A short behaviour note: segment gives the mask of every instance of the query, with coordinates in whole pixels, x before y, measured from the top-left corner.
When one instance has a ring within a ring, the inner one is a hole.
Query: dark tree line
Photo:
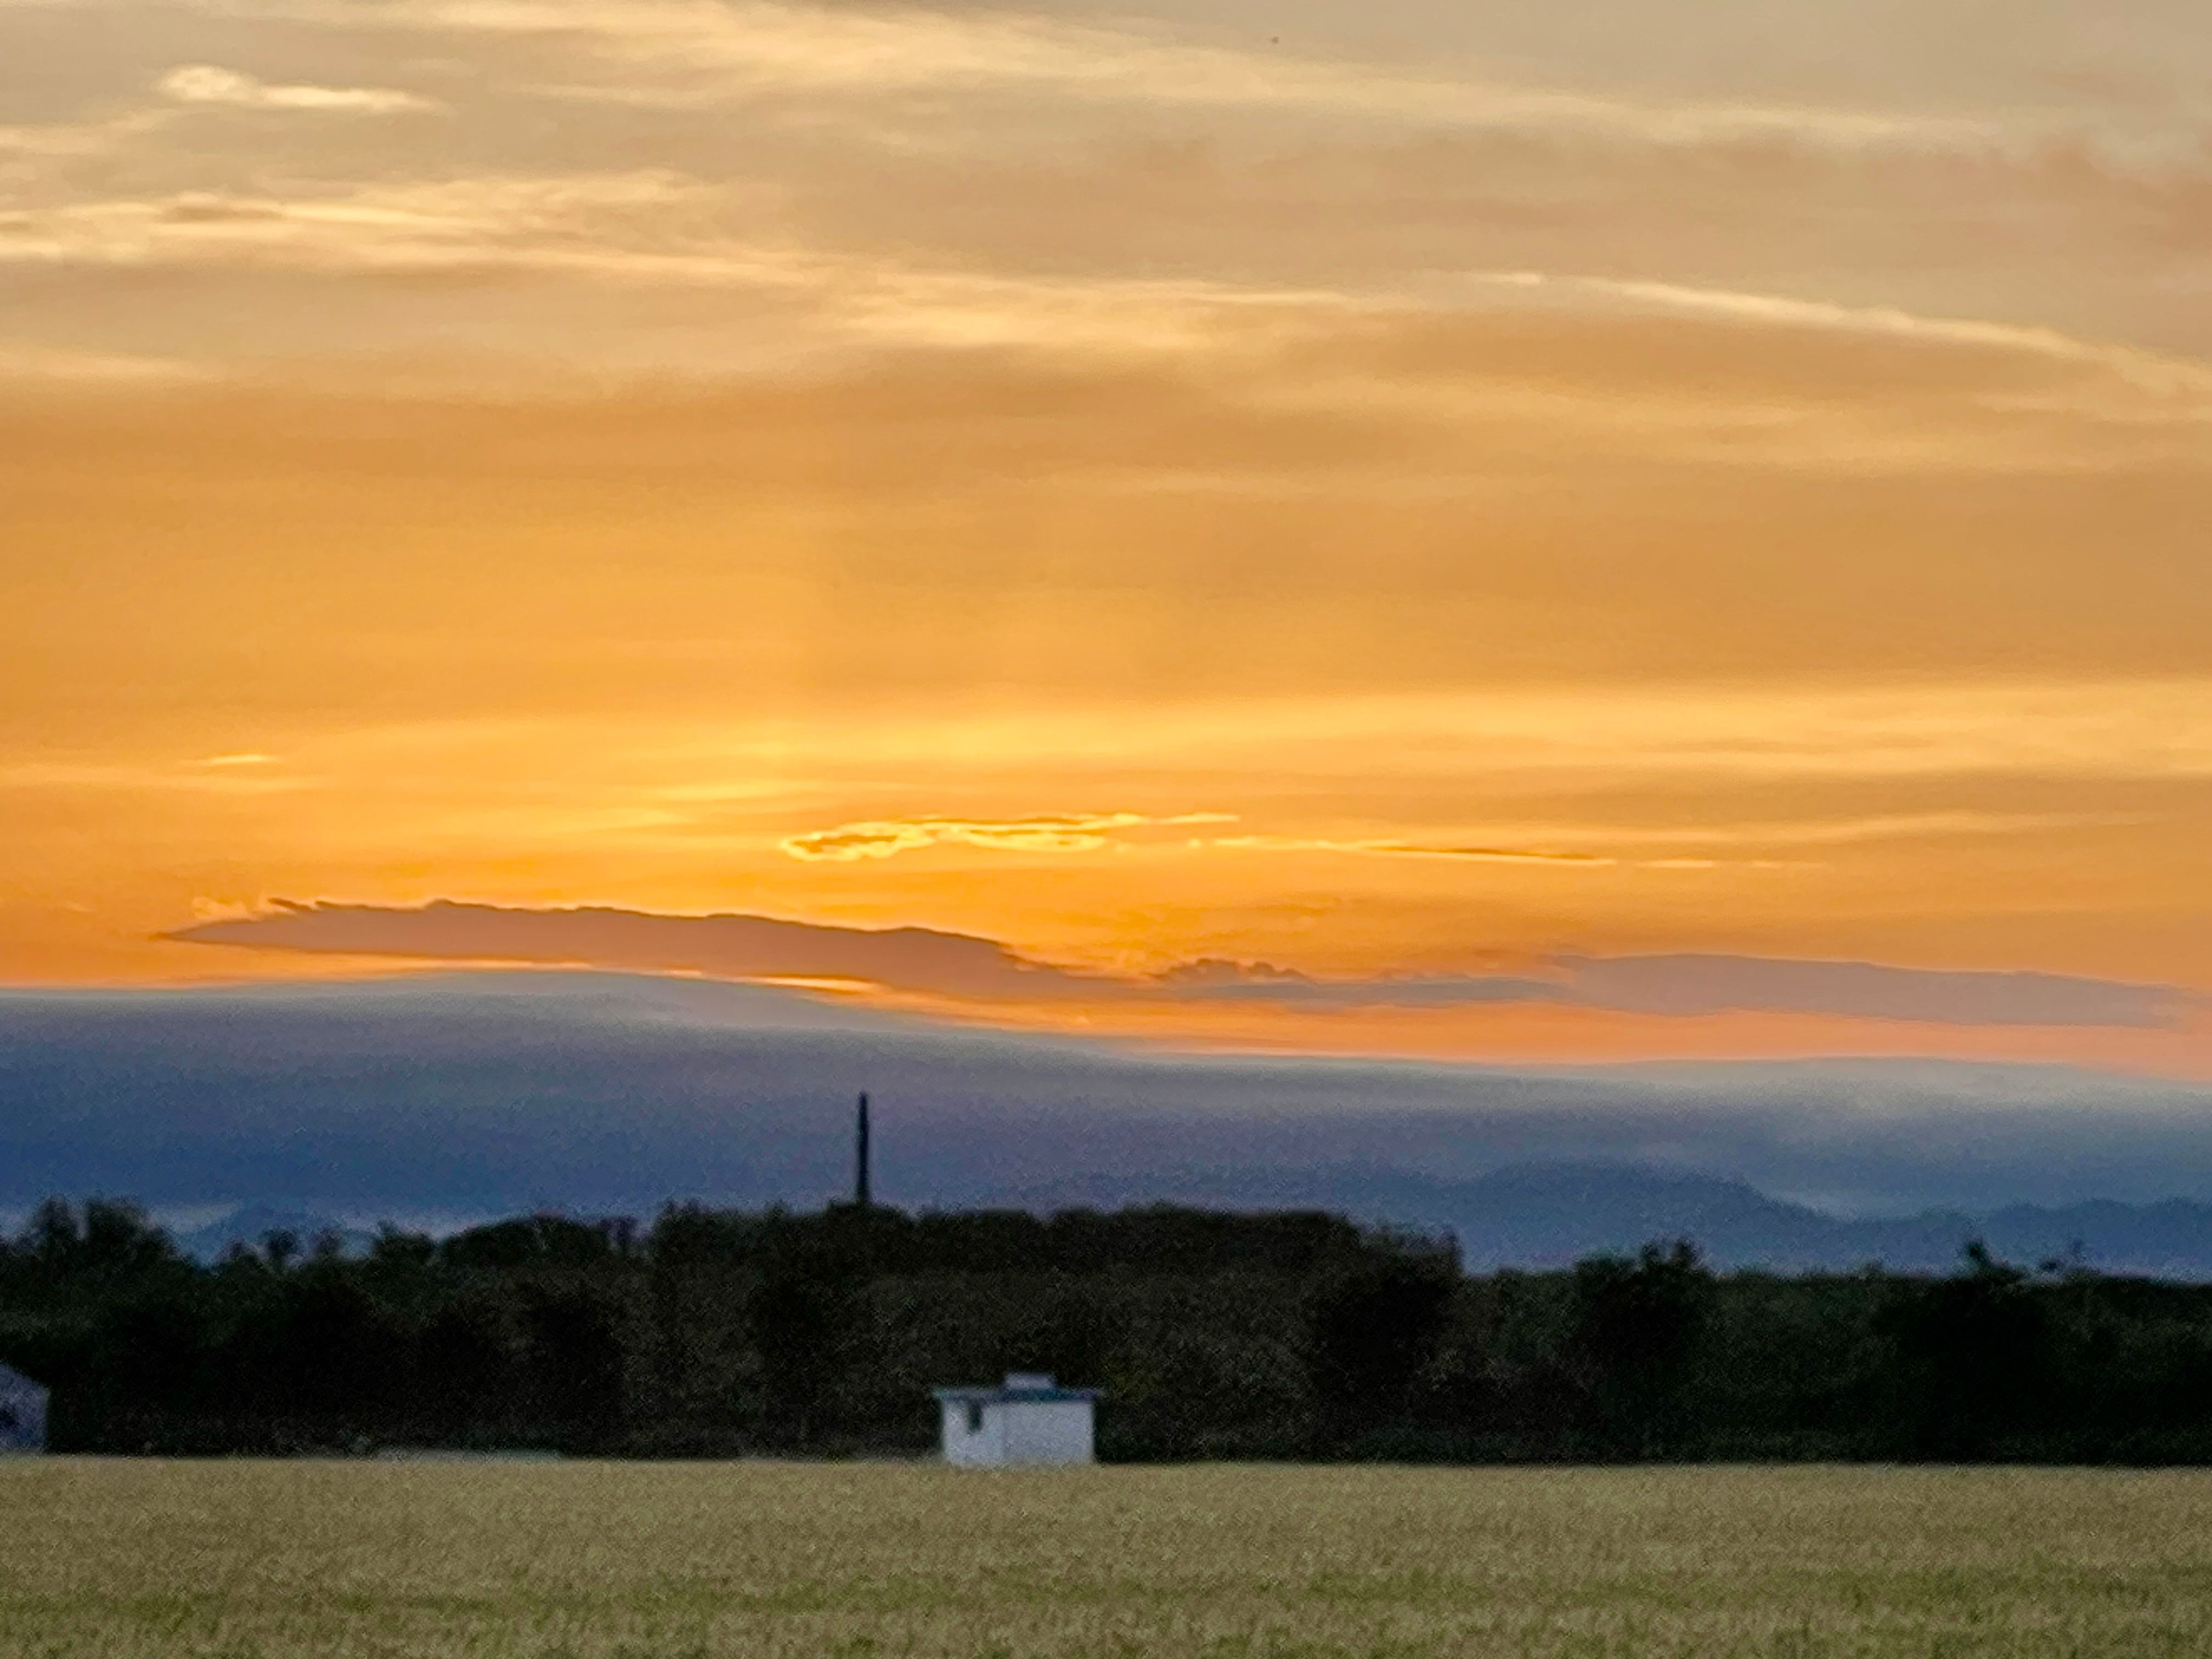
[[[1376,1231],[1321,1213],[1235,1216],[1180,1209],[909,1216],[882,1208],[748,1214],[672,1206],[650,1224],[531,1216],[435,1239],[386,1229],[364,1255],[278,1234],[207,1267],[191,1261],[127,1204],[45,1205],[18,1237],[0,1241],[0,1358],[52,1386],[55,1449],[179,1454],[529,1445],[640,1456],[928,1447],[935,1432],[930,1386],[1038,1369],[1108,1391],[1099,1434],[1107,1456],[1450,1459],[1844,1458],[2212,1462],[2212,1288],[2101,1277],[2058,1262],[2027,1272],[1971,1245],[1953,1276],[1712,1274],[1686,1243],[1583,1261],[1570,1272],[1463,1276],[1448,1243]]]

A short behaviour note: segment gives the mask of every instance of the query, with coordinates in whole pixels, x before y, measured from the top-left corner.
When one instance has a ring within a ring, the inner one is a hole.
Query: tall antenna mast
[[[859,1095],[856,1123],[854,1202],[857,1207],[864,1211],[871,1207],[869,1102],[867,1093]]]

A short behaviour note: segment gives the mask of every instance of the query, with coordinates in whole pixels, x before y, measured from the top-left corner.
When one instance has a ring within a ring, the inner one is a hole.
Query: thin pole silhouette
[[[859,1096],[856,1129],[854,1202],[857,1207],[864,1211],[872,1206],[870,1164],[870,1130],[868,1095],[864,1092]]]

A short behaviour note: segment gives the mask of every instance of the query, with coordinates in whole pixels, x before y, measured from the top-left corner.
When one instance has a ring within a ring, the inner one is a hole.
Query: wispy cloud
[[[1702,825],[1622,824],[1586,827],[1582,833],[1609,843],[1708,846],[1827,847],[1874,842],[2028,835],[2043,831],[2125,825],[2144,821],[2141,814],[2064,812],[2014,812],[1946,809],[1852,817],[1720,822]]]
[[[735,186],[665,169],[349,182],[286,193],[200,190],[55,202],[0,218],[0,263],[367,278],[486,273],[563,280],[612,292],[659,289],[719,293],[742,307],[732,321],[779,327],[781,356],[912,350],[1211,358],[1235,371],[1220,390],[1261,409],[1364,410],[1370,420],[1449,426],[1473,418],[1571,426],[1612,441],[1686,443],[1719,459],[1760,453],[1775,461],[1964,465],[1984,449],[1990,463],[2042,468],[2091,464],[2099,455],[2018,431],[2021,410],[2057,410],[2137,429],[2160,423],[2191,431],[2212,420],[2212,368],[2193,359],[2034,326],[1713,288],[1544,270],[1367,271],[1332,284],[1091,273],[1018,273],[897,251],[844,247],[761,223]],[[1726,327],[1917,347],[1928,356],[1925,385],[1815,399],[1762,383],[1757,357],[1715,363],[1719,379],[1691,398],[1680,387],[1621,386],[1591,366],[1559,364],[1534,377],[1486,363],[1478,341],[1530,312],[1648,317],[1655,342]],[[1420,375],[1401,373],[1392,338],[1440,330],[1467,333],[1467,349]],[[1928,428],[1934,410],[1948,409],[1950,434]],[[1978,450],[1969,423],[1997,420]],[[2037,379],[1986,365],[2038,365]],[[1326,347],[1326,361],[1296,362],[1299,350]]]
[[[2212,778],[2212,680],[2179,675],[2161,679],[1917,678],[1875,684],[1735,684],[1541,687],[1489,691],[1200,698],[1109,712],[1067,708],[858,721],[821,730],[823,744],[864,769],[915,753],[983,754],[1008,767],[1083,759],[1083,770],[1103,773],[1130,766],[1279,770],[1312,780],[1598,774],[1612,778],[1891,779],[2016,775],[2076,780]],[[727,755],[772,764],[787,750],[788,734],[772,729],[751,742],[740,730],[697,738]]]
[[[1444,842],[1428,842],[1389,838],[1336,839],[1287,836],[1257,835],[1209,838],[1203,845],[1226,849],[1276,852],[1316,852],[1357,856],[1484,864],[1528,864],[1591,869],[1626,866],[1637,868],[1693,870],[1719,868],[1723,860],[1695,857],[1630,858],[1597,852]],[[1725,861],[1745,867],[1769,869],[1787,867],[1778,860],[1732,860]]]
[[[1731,856],[1636,856],[1612,849],[1670,846],[1698,849],[1836,847],[1873,842],[2011,836],[2137,823],[2139,815],[1978,811],[1956,809],[1837,818],[1814,817],[1686,825],[1666,825],[1595,822],[1576,825],[1504,825],[1493,830],[1498,839],[1479,842],[1262,835],[1214,836],[1193,842],[1200,847],[1285,852],[1306,851],[1453,861],[1552,864],[1595,868],[1707,869],[1723,866],[1767,869],[1802,867],[1796,861]],[[1565,844],[1571,840],[1587,843],[1580,850]]]
[[[1899,967],[1869,962],[1790,960],[1710,953],[1678,953],[1618,957],[1561,956],[1556,963],[1569,977],[1578,1001],[1632,1012],[1689,1016],[1730,1011],[1817,1011],[1845,1018],[1969,1024],[2077,1024],[2153,1028],[2172,1026],[2205,1006],[2206,1000],[2173,987],[2029,971],[1955,971]]]
[[[1198,811],[1162,817],[1126,811],[1112,813],[1042,815],[1012,819],[975,819],[935,817],[854,822],[788,836],[781,843],[783,852],[801,860],[847,862],[865,859],[880,859],[941,845],[957,845],[995,851],[1037,854],[1094,853],[1121,843],[1119,833],[1131,829],[1233,823],[1235,815]]]
[[[1458,128],[1507,128],[1618,135],[1660,144],[1783,137],[1828,145],[1958,143],[1996,137],[1996,129],[1973,118],[1733,99],[1637,99],[1195,40],[1137,22],[1113,27],[987,10],[939,11],[905,6],[854,8],[676,0],[404,0],[385,9],[387,21],[433,32],[524,37],[589,46],[629,72],[611,90],[627,97],[640,66],[654,65],[698,99],[763,89],[863,94],[998,89],[1160,106],[1181,106]]]
[[[433,179],[354,185],[295,196],[204,191],[90,200],[17,213],[0,221],[0,263],[380,276],[479,271],[557,277],[606,287],[717,290],[750,300],[768,316],[811,322],[812,334],[784,341],[784,351],[806,346],[994,349],[1018,346],[1064,352],[1193,352],[1310,333],[1352,315],[1385,313],[1403,305],[1327,289],[1196,279],[1017,276],[816,246],[797,238],[740,234],[720,227],[738,207],[718,185],[665,171]]]
[[[437,108],[434,101],[400,89],[271,83],[240,71],[210,64],[196,64],[176,67],[160,78],[156,90],[177,103],[264,110],[337,113],[388,114]]]
[[[218,761],[179,766],[88,762],[52,761],[20,763],[0,767],[0,791],[177,793],[226,795],[264,795],[295,793],[316,787],[314,781],[298,776],[269,776],[256,769],[224,766]]]
[[[44,381],[118,388],[172,386],[209,383],[222,378],[219,371],[209,365],[172,357],[0,342],[0,380],[35,383]]]
[[[1201,962],[1162,977],[1180,995],[1208,1000],[1259,1001],[1318,1008],[1439,1008],[1507,1002],[1538,1002],[1682,1019],[1740,1012],[1789,1013],[1918,1024],[2112,1027],[2172,1030],[2208,1006],[2207,999],[2171,986],[2032,972],[1941,970],[1865,962],[1794,959],[1715,953],[1602,957],[1561,954],[1543,960],[1537,974],[1384,974],[1351,978],[1310,976],[1263,965]]]
[[[2191,413],[2212,416],[2212,368],[2197,362],[2117,344],[2080,339],[2055,329],[1966,318],[1923,315],[1893,307],[1854,307],[1784,296],[1656,282],[1516,272],[1497,279],[1538,289],[1554,284],[1601,299],[1773,328],[1831,331],[1911,342],[2037,356],[2106,371],[2147,393],[2189,400]]]

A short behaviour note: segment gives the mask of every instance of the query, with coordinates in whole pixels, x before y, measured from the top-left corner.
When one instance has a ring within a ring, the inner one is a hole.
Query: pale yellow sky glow
[[[0,980],[113,984],[389,968],[409,960],[212,948],[157,936],[282,900],[750,913],[842,927],[944,928],[1079,974],[1156,976],[1211,958],[1391,985],[1582,958],[1707,957],[2064,975],[2177,991],[2156,1021],[1907,1020],[1731,989],[1726,1006],[961,998],[886,982],[872,995],[998,1022],[1279,1048],[1553,1059],[1845,1052],[2005,1055],[2212,1073],[2212,30],[2194,3],[1604,0],[1604,3],[814,6],[714,0],[0,0]]]

